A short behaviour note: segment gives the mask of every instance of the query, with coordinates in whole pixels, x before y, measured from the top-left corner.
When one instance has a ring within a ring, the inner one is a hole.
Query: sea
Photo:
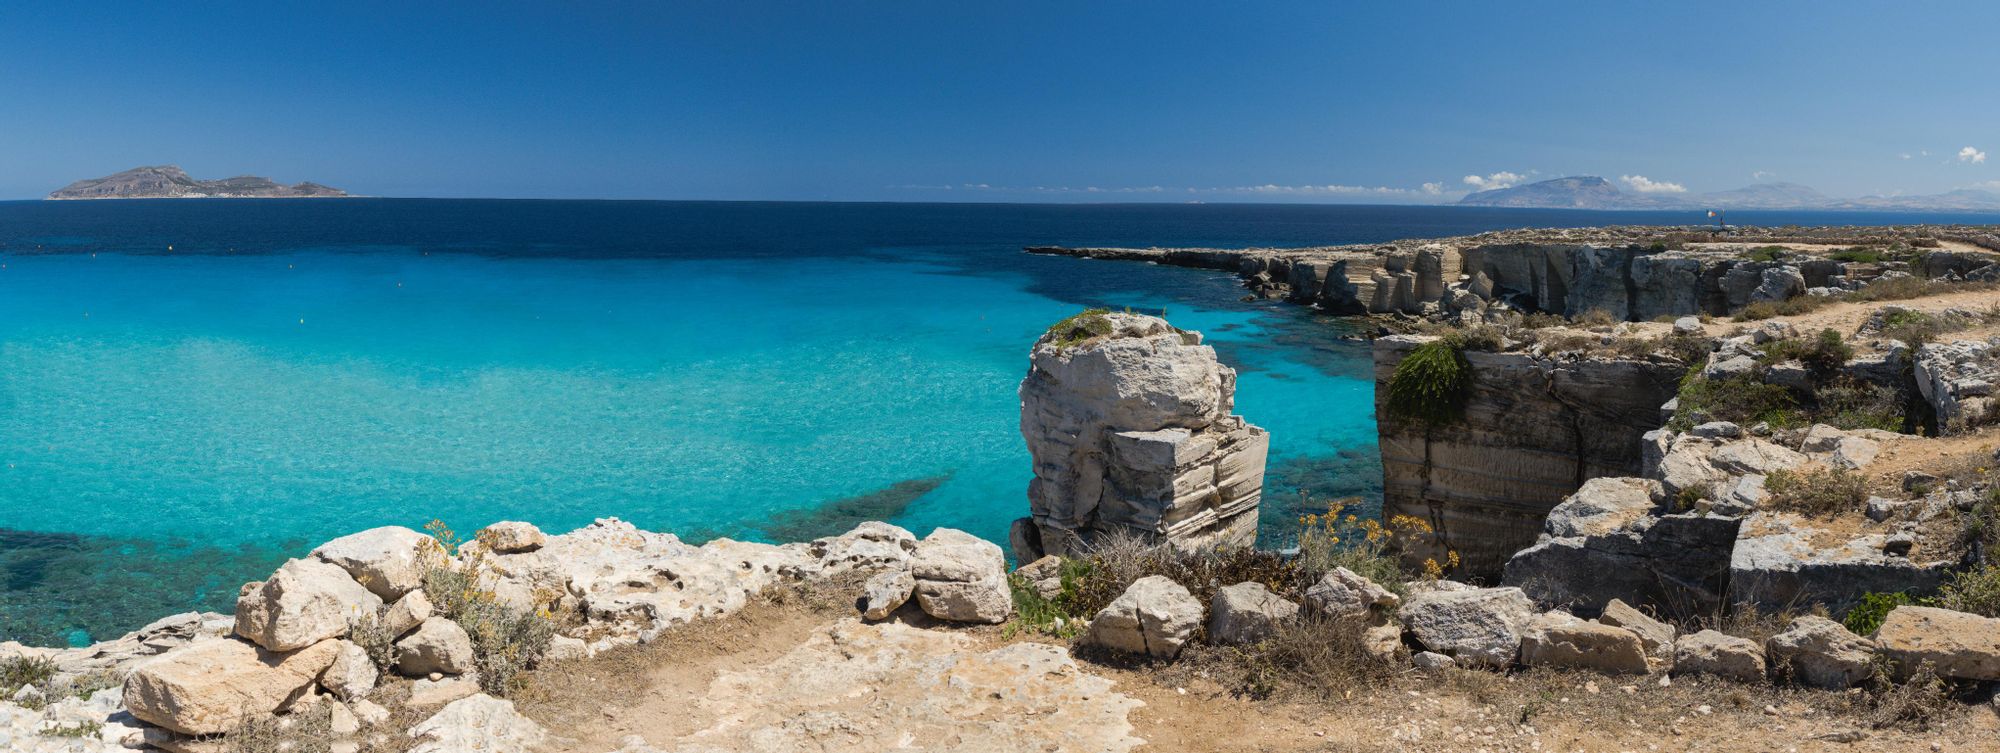
[[[1025,515],[1029,459],[1018,429],[1018,388],[1032,342],[1053,322],[1088,306],[1162,314],[1178,326],[1202,331],[1238,376],[1237,411],[1273,435],[1260,541],[1276,547],[1301,508],[1344,496],[1380,504],[1370,359],[1359,323],[1253,299],[1229,273],[1024,254],[1024,245],[1287,246],[1375,242],[1509,228],[1702,223],[1699,213],[1423,207],[1191,204],[1068,205],[344,199],[0,202],[0,641],[85,646],[185,610],[230,611],[240,585],[338,535],[377,526],[443,523],[464,533],[499,520],[525,520],[557,533],[612,516],[697,543],[718,537],[775,542],[813,539],[881,518],[918,533],[949,526],[1003,542],[1010,520]],[[1988,216],[1739,212],[1731,220],[1761,225],[1996,221]]]

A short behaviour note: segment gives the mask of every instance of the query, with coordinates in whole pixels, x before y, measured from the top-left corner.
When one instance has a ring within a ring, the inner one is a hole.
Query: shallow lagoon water
[[[1049,323],[1090,304],[1165,312],[1176,325],[1202,331],[1239,374],[1238,411],[1273,433],[1264,540],[1277,544],[1304,488],[1317,497],[1379,495],[1367,346],[1338,339],[1350,325],[1277,303],[1247,302],[1230,274],[1025,255],[1019,247],[1035,243],[1247,246],[1369,241],[1531,224],[1596,224],[1602,215],[1339,207],[1024,207],[361,200],[332,202],[0,203],[0,597],[0,638],[48,644],[106,638],[179,610],[229,610],[238,586],[327,538],[378,525],[445,521],[462,530],[513,518],[561,532],[609,515],[690,538],[798,539],[841,531],[860,518],[885,518],[919,532],[950,525],[997,541],[1024,510],[1028,470],[1015,393],[1030,345]]]

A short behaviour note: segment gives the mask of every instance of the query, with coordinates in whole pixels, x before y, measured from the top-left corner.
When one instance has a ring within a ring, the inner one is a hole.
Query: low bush
[[[1827,258],[1837,261],[1851,263],[1878,263],[1883,260],[1883,255],[1877,250],[1854,247],[1836,251],[1827,255]]]
[[[422,571],[422,587],[438,613],[457,623],[471,637],[482,690],[501,697],[515,689],[517,676],[540,661],[557,631],[557,616],[543,609],[523,610],[502,603],[493,592],[484,588],[478,580],[484,571],[482,555],[489,548],[479,547],[471,558],[456,568],[448,567],[441,558]],[[456,535],[440,520],[426,526],[446,555],[457,553],[460,543]]]
[[[1677,395],[1677,412],[1669,427],[1677,431],[1691,429],[1697,415],[1708,421],[1727,421],[1747,426],[1766,421],[1776,427],[1786,427],[1798,422],[1797,401],[1786,387],[1766,383],[1754,376],[1743,376],[1720,380],[1703,378],[1698,371],[1690,371]]]
[[[1878,629],[1888,613],[1896,607],[1916,603],[1907,593],[1901,592],[1884,593],[1869,592],[1862,595],[1861,599],[1843,615],[1842,622],[1847,629],[1857,635],[1868,636]]]
[[[1327,503],[1325,513],[1309,513],[1299,517],[1300,530],[1296,544],[1300,571],[1308,578],[1316,577],[1339,567],[1343,567],[1401,594],[1406,579],[1397,550],[1433,533],[1431,526],[1421,519],[1409,516],[1395,516],[1387,524],[1346,512],[1360,503],[1360,499],[1350,497]],[[1432,563],[1431,568],[1441,570],[1458,566],[1453,551],[1444,563]],[[1302,493],[1301,509],[1311,509],[1316,505]]]
[[[1773,262],[1781,260],[1790,252],[1788,248],[1781,246],[1764,246],[1751,249],[1742,254],[1745,259],[1755,262]]]
[[[1780,316],[1794,316],[1809,313],[1839,300],[1836,296],[1822,296],[1802,295],[1779,301],[1761,301],[1750,303],[1736,313],[1732,320],[1739,322],[1757,321]]]
[[[400,657],[400,650],[395,644],[397,636],[385,627],[376,615],[370,614],[351,621],[349,627],[349,639],[364,649],[371,662],[380,670],[386,672],[394,668]]]
[[[1060,348],[1082,343],[1096,337],[1108,335],[1112,330],[1111,322],[1106,316],[1110,311],[1102,308],[1090,308],[1057,322],[1049,328],[1048,333],[1054,337],[1054,343]]]
[[[1770,495],[1767,504],[1774,509],[1790,511],[1810,516],[1823,516],[1859,510],[1866,506],[1866,476],[1843,469],[1819,469],[1800,471],[1780,469],[1767,476],[1765,486]]]
[[[307,705],[281,717],[264,714],[252,714],[222,738],[219,747],[225,753],[330,753],[334,742],[332,702],[320,702]]]
[[[1854,351],[1837,331],[1823,328],[1816,336],[1809,338],[1787,338],[1766,343],[1763,350],[1767,361],[1772,362],[1796,360],[1802,363],[1816,382],[1830,380],[1853,357]]]
[[[1418,345],[1397,365],[1389,380],[1387,407],[1392,414],[1434,426],[1452,423],[1462,419],[1472,386],[1471,367],[1452,338],[1442,338]]]
[[[1943,584],[1934,600],[1935,605],[1947,609],[1990,617],[2000,617],[2000,565],[1987,564],[1982,566],[1954,574]]]
[[[1064,559],[1058,574],[1061,590],[1053,597],[1045,597],[1029,581],[1018,575],[1009,574],[1009,586],[1017,617],[1004,628],[1009,637],[1023,629],[1059,638],[1070,638],[1078,634],[1083,624],[1082,619],[1094,616],[1095,612],[1085,613],[1079,605],[1082,583],[1094,567],[1090,559]]]
[[[1306,613],[1299,620],[1280,623],[1270,638],[1253,645],[1224,649],[1243,672],[1243,694],[1261,699],[1283,694],[1287,690],[1297,690],[1321,700],[1339,699],[1359,684],[1384,682],[1395,675],[1392,666],[1368,653],[1366,642],[1366,624],[1357,619],[1336,619]]]
[[[1900,727],[1925,729],[1948,713],[1953,707],[1953,687],[1937,675],[1931,662],[1925,660],[1909,678],[1900,683],[1892,682],[1885,661],[1879,664],[1872,684],[1875,691],[1871,696],[1870,722],[1875,728]]]
[[[49,690],[48,681],[58,673],[58,666],[54,661],[43,657],[12,656],[0,659],[0,698],[10,698],[24,686],[32,685],[45,692]]]

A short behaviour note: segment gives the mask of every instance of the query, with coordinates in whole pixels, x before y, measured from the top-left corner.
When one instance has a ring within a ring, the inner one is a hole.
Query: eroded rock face
[[[1825,536],[1814,521],[1789,512],[1758,511],[1745,518],[1731,557],[1729,589],[1732,602],[1751,603],[1774,609],[1801,603],[1824,603],[1839,612],[1867,592],[1930,591],[1942,582],[1950,561],[1932,561],[1884,552],[1892,533]]]
[[[1301,606],[1273,593],[1261,583],[1245,582],[1217,589],[1211,604],[1208,625],[1208,640],[1219,645],[1253,643],[1270,637],[1276,633],[1282,623],[1297,619]]]
[[[1044,336],[1033,349],[1031,370],[1020,386],[1022,431],[1035,465],[1028,496],[1042,551],[1021,553],[1031,560],[1043,554],[1078,557],[1087,541],[1120,530],[1192,545],[1248,544],[1254,541],[1269,435],[1232,414],[1236,372],[1218,362],[1213,349],[1200,343],[1200,334],[1176,330],[1160,318],[1128,314],[1102,314],[1108,334],[1073,343],[1057,342],[1058,333]]]
[[[203,639],[137,665],[123,687],[123,701],[133,717],[186,735],[221,734],[237,726],[249,715],[270,713],[309,693],[317,677],[333,662],[340,649],[338,642],[328,640],[299,651],[277,654],[236,638]]]
[[[1785,631],[1766,641],[1766,655],[1774,667],[1802,684],[1829,689],[1844,689],[1867,679],[1873,671],[1874,641],[1853,634],[1839,623],[1823,617],[1808,615],[1795,618]]]
[[[1975,341],[1927,343],[1918,348],[1912,360],[1919,391],[1935,410],[1940,426],[1949,433],[1959,433],[1995,420],[1995,385],[2000,383],[2000,350],[1991,343]]]
[[[548,732],[542,726],[518,713],[511,702],[482,694],[477,694],[448,703],[434,715],[411,729],[408,735],[416,741],[410,753],[466,753],[534,750],[549,740]]]
[[[1090,624],[1089,640],[1093,643],[1113,650],[1165,659],[1174,659],[1203,621],[1203,605],[1186,588],[1163,576],[1147,576],[1136,581],[1116,599],[1095,615]]]
[[[1899,673],[1907,675],[1927,661],[1939,677],[1973,680],[2000,680],[2000,620],[1931,607],[1899,606],[1890,612],[1873,637],[1882,652],[1895,663]]]
[[[375,614],[382,604],[382,599],[361,585],[341,567],[314,559],[293,559],[284,564],[267,580],[246,585],[237,602],[235,633],[273,651],[292,651],[329,639],[346,635],[352,622]]]
[[[332,540],[313,550],[312,557],[341,567],[355,580],[383,599],[392,601],[420,585],[423,568],[430,558],[442,556],[442,550],[431,536],[402,527],[390,526],[371,529]]]
[[[1540,603],[1568,605],[1584,615],[1607,609],[1611,602],[1687,604],[1701,609],[1721,604],[1729,572],[1728,567],[1740,524],[1737,518],[1696,512],[1661,515],[1661,505],[1645,509],[1639,492],[1656,488],[1651,481],[1594,479],[1550,516],[1551,529],[1574,535],[1545,534],[1537,543],[1515,554],[1506,565],[1503,583],[1521,588]],[[1585,497],[1581,515],[1570,508],[1579,496]],[[1584,494],[1595,486],[1597,491],[1617,490],[1617,494]]]
[[[926,613],[941,620],[998,624],[1012,614],[1012,597],[1006,578],[1005,558],[999,546],[959,530],[939,528],[920,542],[909,569],[915,581],[915,596]]]
[[[1697,633],[1682,636],[1676,641],[1674,653],[1674,674],[1709,674],[1728,678],[1743,682],[1761,682],[1765,677],[1766,668],[1764,651],[1756,642],[1712,630],[1704,630]]]
[[[1518,656],[1523,632],[1538,615],[1534,605],[1519,588],[1505,587],[1457,591],[1435,590],[1410,596],[1398,613],[1405,627],[1427,650],[1452,656],[1461,663],[1503,668],[1513,664]]]
[[[1012,643],[993,650],[977,651],[965,635],[944,631],[929,631],[895,623],[866,624],[850,621],[824,628],[786,655],[763,666],[727,673],[717,677],[694,711],[716,722],[664,749],[676,753],[717,753],[755,750],[770,753],[864,753],[918,747],[974,751],[1083,751],[1123,753],[1145,742],[1133,736],[1128,714],[1141,703],[1115,691],[1111,682],[1088,672],[1059,647],[1035,642]],[[627,750],[658,750],[634,741]]]

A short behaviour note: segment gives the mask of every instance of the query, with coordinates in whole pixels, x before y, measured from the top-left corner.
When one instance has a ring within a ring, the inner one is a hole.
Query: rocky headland
[[[241,176],[222,179],[196,180],[176,165],[138,167],[103,177],[77,181],[52,192],[46,198],[52,200],[181,198],[337,198],[350,196],[342,190],[310,182],[286,185],[259,176]]]
[[[610,519],[554,536],[521,522],[495,523],[462,540],[448,529],[379,528],[332,540],[241,589],[234,613],[171,616],[130,635],[84,648],[0,647],[0,749],[30,751],[572,751],[580,753],[938,750],[1692,751],[1989,750],[2000,736],[2000,457],[2000,305],[1991,228],[1792,229],[1715,242],[1675,229],[1517,232],[1336,250],[1070,252],[1239,270],[1250,293],[1348,313],[1386,295],[1375,349],[1385,492],[1383,516],[1362,517],[1344,500],[1312,500],[1288,540],[1251,545],[1262,505],[1266,432],[1235,412],[1234,374],[1199,337],[1155,317],[1092,310],[1055,324],[1031,349],[1020,393],[1033,479],[1008,549],[951,528],[918,534],[880,521],[801,543],[691,542]],[[1693,293],[1633,269],[1686,266]]]

